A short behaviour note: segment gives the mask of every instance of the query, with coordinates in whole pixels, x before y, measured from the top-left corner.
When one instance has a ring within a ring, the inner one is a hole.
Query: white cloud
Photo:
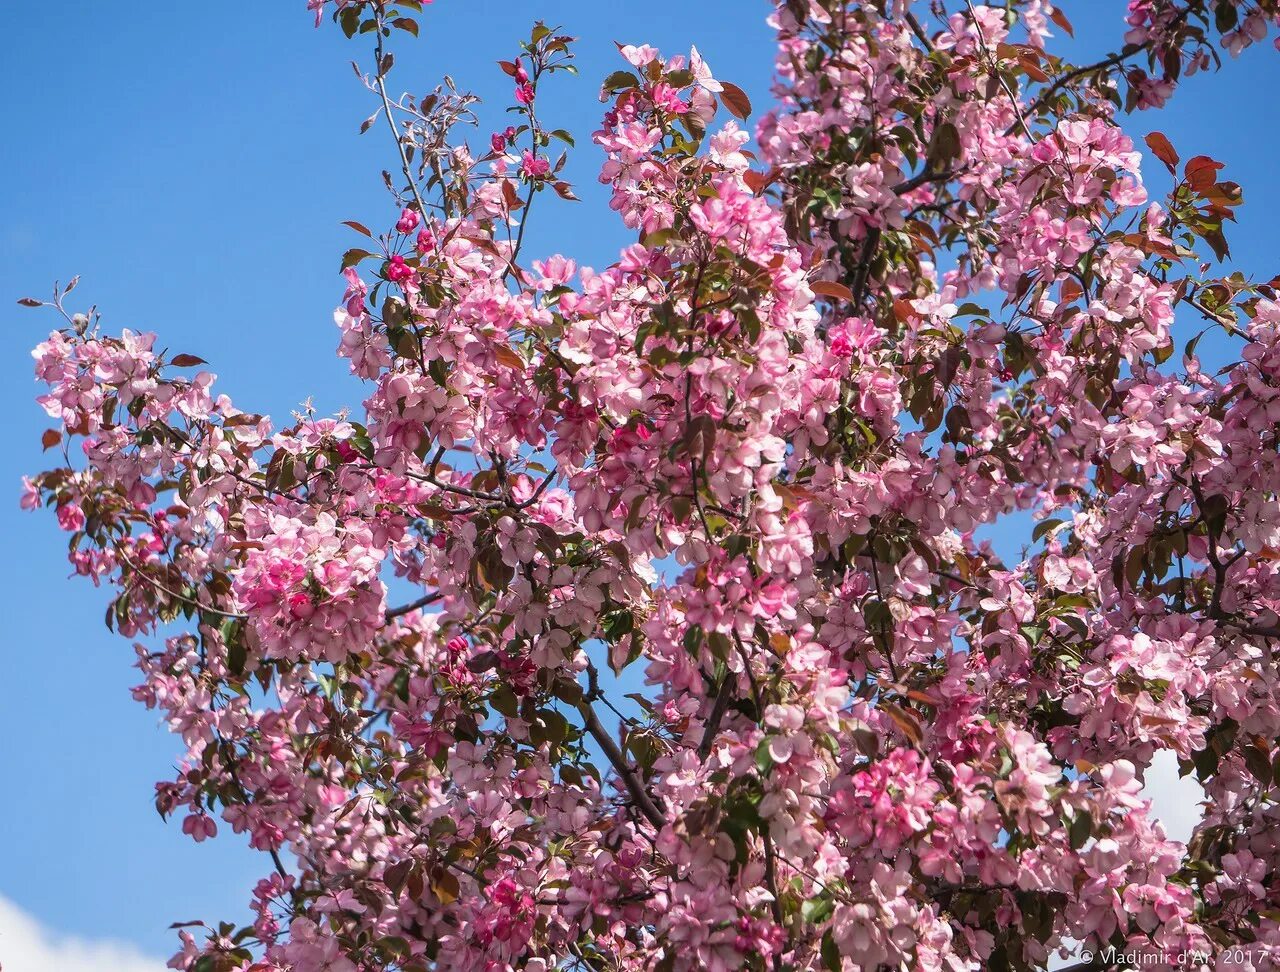
[[[1193,776],[1179,778],[1177,757],[1171,750],[1160,750],[1154,757],[1145,774],[1142,795],[1151,801],[1151,814],[1164,823],[1167,838],[1185,843],[1203,817],[1205,793]],[[1051,972],[1078,963],[1080,942],[1069,938],[1064,944],[1068,954],[1064,957],[1052,956],[1048,965]]]
[[[127,972],[165,972],[165,961],[146,957],[131,945],[105,940],[89,940],[59,933],[43,927],[11,901],[0,897],[0,967],[5,972]]]
[[[1202,820],[1205,793],[1193,776],[1179,778],[1177,757],[1172,751],[1163,750],[1157,753],[1145,774],[1144,796],[1151,800],[1153,814],[1162,821],[1169,839],[1184,842],[1188,841],[1196,825]]]

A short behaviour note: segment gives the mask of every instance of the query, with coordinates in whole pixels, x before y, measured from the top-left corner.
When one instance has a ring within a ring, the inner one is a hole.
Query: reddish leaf
[[[553,184],[553,188],[557,194],[562,198],[571,201],[578,201],[579,197],[577,197],[569,183],[560,181]]]
[[[1029,57],[1021,57],[1018,62],[1028,77],[1035,81],[1043,83],[1049,80],[1049,76],[1043,71],[1033,58]]]
[[[913,745],[917,746],[922,742],[924,737],[923,728],[915,714],[890,702],[881,702],[879,708],[888,715]]]
[[[526,366],[526,362],[520,354],[508,345],[504,344],[497,344],[494,349],[495,356],[499,362],[509,368],[522,371]]]
[[[367,237],[371,238],[374,236],[369,229],[359,222],[352,220],[343,221],[343,225],[347,226]]]
[[[1218,162],[1207,156],[1200,155],[1193,158],[1186,163],[1185,172],[1185,179],[1195,191],[1202,193],[1212,188],[1216,181],[1216,173],[1224,167],[1224,163]]]
[[[1145,137],[1146,143],[1156,157],[1163,162],[1172,174],[1176,171],[1176,166],[1180,160],[1178,154],[1166,136],[1159,132],[1152,132]]]
[[[1225,237],[1220,228],[1200,232],[1199,234],[1209,245],[1214,252],[1216,258],[1221,261],[1230,255],[1229,245]]]
[[[42,447],[46,451],[60,443],[62,439],[61,431],[54,429],[48,429],[43,434],[41,439]]]
[[[730,82],[721,82],[723,89],[721,93],[721,100],[730,113],[740,119],[745,120],[751,113],[752,107],[749,98],[741,88]]]
[[[747,170],[743,175],[743,180],[754,193],[758,195],[768,186],[771,180],[769,175],[753,170]]]
[[[169,362],[176,367],[189,367],[207,363],[205,359],[189,354],[178,354]]]
[[[34,298],[29,297],[25,297],[18,300],[17,303],[25,307],[39,307],[44,305],[44,302]]]
[[[501,183],[503,197],[508,209],[513,211],[521,207],[523,203],[510,179],[504,179]]]
[[[1069,36],[1074,37],[1074,30],[1072,25],[1060,8],[1054,7],[1050,17],[1053,22],[1066,32]]]
[[[817,281],[810,283],[810,289],[820,295],[837,300],[852,301],[853,297],[852,291],[845,285],[830,281]]]

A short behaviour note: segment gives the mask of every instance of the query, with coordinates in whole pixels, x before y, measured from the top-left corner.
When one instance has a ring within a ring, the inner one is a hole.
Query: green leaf
[[[489,705],[491,709],[509,718],[516,717],[518,710],[518,702],[511,688],[503,685],[493,691],[489,698]]]
[[[959,157],[961,150],[961,143],[959,133],[955,125],[949,122],[943,122],[936,127],[928,149],[927,160],[931,169],[935,171],[941,171],[947,168],[952,161]]]
[[[1037,542],[1056,528],[1061,526],[1068,521],[1062,519],[1058,519],[1047,519],[1037,524],[1033,531],[1032,536],[1033,542]]]
[[[350,6],[343,9],[339,15],[339,21],[345,36],[349,39],[353,37],[359,28],[360,22],[360,11],[358,7],[354,6]]]
[[[242,622],[236,619],[227,619],[222,623],[221,630],[222,638],[227,650],[227,665],[232,674],[239,676],[243,674],[247,656],[247,650],[242,630]]]
[[[703,636],[703,629],[698,625],[694,624],[689,626],[686,631],[683,638],[683,646],[686,652],[694,655],[701,644]]]
[[[1071,849],[1078,851],[1088,840],[1092,834],[1093,826],[1093,820],[1089,812],[1080,812],[1072,820],[1068,831]]]
[[[1218,0],[1214,8],[1215,26],[1219,32],[1225,34],[1235,29],[1238,22],[1238,12],[1234,0]]]
[[[604,81],[603,86],[604,90],[611,93],[617,91],[627,89],[638,86],[639,82],[635,75],[630,72],[620,70],[609,75]]]
[[[823,936],[821,947],[821,957],[825,968],[831,972],[841,972],[843,965],[839,950],[830,932],[826,931]]]
[[[801,917],[810,924],[820,924],[830,918],[834,911],[835,903],[833,899],[824,895],[804,901],[801,907]]]
[[[358,248],[351,248],[345,252],[342,261],[342,270],[356,265],[362,261],[373,256],[372,252]]]
[[[774,765],[774,761],[770,751],[770,745],[771,737],[767,737],[759,743],[755,755],[755,762],[758,772],[763,776],[767,775]]]

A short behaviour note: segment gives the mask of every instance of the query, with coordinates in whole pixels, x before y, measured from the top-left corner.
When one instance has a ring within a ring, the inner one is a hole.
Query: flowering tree
[[[1186,160],[1158,133],[1146,143],[1174,190],[1151,202],[1117,113],[1161,106],[1179,80],[1266,36],[1276,0],[1130,0],[1122,48],[1098,63],[1073,67],[1046,47],[1072,26],[1049,2],[779,0],[776,106],[756,123],[757,154],[748,150],[748,99],[701,60],[629,45],[603,88],[602,179],[636,241],[603,271],[521,251],[531,208],[550,195],[573,199],[543,96],[550,75],[572,70],[570,39],[539,24],[508,63],[518,124],[466,147],[474,99],[448,85],[420,100],[391,94],[389,40],[429,24],[413,0],[308,2],[374,51],[365,80],[397,149],[396,212],[344,256],[340,353],[369,388],[362,421],[305,415],[283,429],[218,395],[199,357],[157,353],[154,334],[109,334],[54,294],[66,324],[34,352],[64,464],[29,481],[24,504],[55,507],[76,572],[116,590],[106,623],[138,644],[139,701],[162,710],[187,747],[180,774],[157,787],[156,806],[198,841],[229,827],[271,857],[246,926],[187,927],[171,968],[189,970],[935,970],[1043,968],[1062,949],[1139,953],[1145,966],[1268,969],[1280,964],[1280,304],[1273,286],[1210,271],[1242,193],[1207,156]],[[1140,793],[1144,770],[1166,749],[1208,792],[1208,810],[1188,846],[1168,839]],[[1005,562],[975,531],[1027,510],[1037,521],[1018,564]],[[1195,346],[1205,333],[1237,363],[1205,372]],[[1196,336],[1174,347],[1174,316]]]

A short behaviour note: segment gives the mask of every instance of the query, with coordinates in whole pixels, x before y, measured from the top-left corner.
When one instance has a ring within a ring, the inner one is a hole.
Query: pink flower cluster
[[[246,524],[254,546],[246,554],[243,567],[234,573],[232,589],[237,603],[242,606],[266,658],[311,659],[339,662],[350,652],[371,643],[382,626],[385,597],[379,574],[384,554],[367,523],[358,519],[339,521],[331,513],[320,513],[312,523],[277,512],[267,511],[259,523]]]

